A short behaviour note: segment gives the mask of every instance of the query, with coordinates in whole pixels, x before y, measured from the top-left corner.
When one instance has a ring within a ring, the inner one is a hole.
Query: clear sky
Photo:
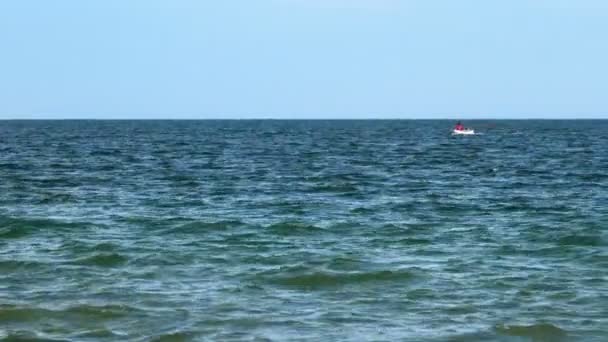
[[[608,1],[604,0],[54,0],[0,0],[0,118],[439,118],[547,118],[584,117],[608,118]]]

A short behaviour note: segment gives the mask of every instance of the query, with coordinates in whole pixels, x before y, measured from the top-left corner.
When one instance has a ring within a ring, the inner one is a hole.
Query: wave
[[[93,246],[92,249],[95,251],[108,252],[112,252],[119,248],[118,247],[116,244],[115,244],[107,242],[102,242],[104,243],[99,243]]]
[[[45,189],[45,188],[68,187],[75,187],[81,185],[76,178],[72,178],[68,176],[64,177],[35,177],[23,178],[21,182],[35,186],[35,187]]]
[[[126,317],[139,310],[126,305],[80,305],[68,307],[60,310],[53,310],[44,308],[32,307],[20,307],[12,305],[0,305],[0,323],[19,322],[32,322],[50,318],[57,319],[63,319],[70,320],[74,318],[94,320],[109,320]]]
[[[393,282],[412,280],[415,276],[412,272],[403,270],[396,271],[382,270],[383,271],[365,272],[354,272],[350,273],[336,272],[316,272],[298,275],[275,277],[274,282],[280,285],[291,287],[312,289],[353,285],[368,283]]]
[[[118,149],[97,149],[89,152],[89,155],[92,156],[118,156],[122,155],[122,151]]]
[[[36,308],[24,308],[8,305],[0,305],[0,323],[17,322],[28,322],[36,320],[42,317],[47,317],[53,314],[51,310]]]
[[[584,235],[580,235],[576,234],[574,235],[570,235],[562,237],[557,241],[558,245],[565,246],[600,246],[605,245],[600,236]]]
[[[11,260],[0,260],[0,271],[4,273],[4,272],[25,271],[31,271],[35,269],[42,269],[48,266],[47,264],[35,261]]]
[[[63,250],[72,253],[75,255],[85,255],[92,252],[100,252],[111,253],[116,252],[120,249],[119,245],[109,242],[90,243],[80,240],[76,240],[72,241],[65,241],[62,246]]]
[[[40,196],[42,197],[38,199],[34,202],[37,204],[59,204],[73,202],[75,201],[75,197],[70,194],[66,193],[55,193],[53,194],[47,194]]]
[[[556,326],[549,323],[536,323],[538,324],[526,325],[500,325],[495,327],[495,330],[500,334],[510,336],[525,337],[530,339],[535,342],[554,342],[563,341],[567,336],[567,332],[564,330]]]
[[[12,332],[4,336],[0,335],[0,337],[5,337],[1,339],[0,338],[0,342],[71,342],[70,340],[60,339],[55,339],[37,336],[35,333],[23,331],[24,332]]]
[[[328,269],[336,271],[355,271],[361,269],[363,261],[357,258],[349,257],[335,257],[324,264]]]
[[[376,210],[371,208],[365,207],[357,207],[355,208],[350,210],[351,213],[359,215],[373,214]]]
[[[21,164],[9,162],[2,162],[4,163],[0,163],[0,170],[4,169],[5,170],[12,170],[10,171],[17,170],[27,170],[28,168],[28,166],[24,164]]]
[[[350,193],[357,192],[358,190],[357,186],[352,184],[326,184],[322,185],[317,185],[310,188],[310,192],[329,193]]]
[[[177,224],[182,223],[187,221],[187,219],[181,217],[177,217],[161,218],[149,216],[127,216],[125,217],[120,217],[115,220],[121,223],[125,223],[131,225],[141,226],[147,228],[163,228]]]
[[[282,235],[304,234],[308,233],[321,231],[322,229],[316,226],[301,222],[284,221],[267,226],[266,230],[275,234]]]
[[[398,239],[394,242],[401,245],[402,244],[407,246],[420,245],[430,245],[434,242],[432,240],[424,238],[401,238],[403,239]]]
[[[168,229],[163,232],[166,234],[194,234],[212,231],[226,231],[226,230],[244,225],[244,223],[240,221],[236,220],[228,220],[224,221],[208,222],[200,221],[196,221],[187,223]]]
[[[153,337],[149,340],[152,342],[177,342],[188,341],[193,339],[198,335],[192,332],[172,332],[174,333],[169,333],[154,337]]]
[[[95,340],[102,339],[113,340],[118,341],[124,339],[124,336],[117,334],[111,330],[105,329],[95,329],[93,330],[85,331],[77,334],[75,337],[85,339],[90,339]]]
[[[107,320],[125,317],[139,310],[132,307],[126,305],[118,304],[109,304],[107,305],[81,305],[69,307],[61,311],[61,313],[66,314],[72,314],[82,318],[82,317],[86,317],[88,319],[94,319]]]
[[[88,228],[90,224],[81,222],[66,222],[50,219],[35,219],[8,217],[0,217],[0,239],[15,239],[24,237],[43,230],[59,230],[80,228],[84,227]]]
[[[580,180],[587,182],[598,183],[602,183],[608,180],[608,174],[604,173],[591,173],[587,174],[583,174],[578,176]]]
[[[127,262],[128,258],[124,256],[117,253],[100,253],[92,256],[78,259],[73,264],[88,266],[109,267],[114,267],[119,266]]]

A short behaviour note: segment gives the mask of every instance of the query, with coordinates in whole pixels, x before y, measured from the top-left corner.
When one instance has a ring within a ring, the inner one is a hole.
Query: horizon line
[[[554,121],[559,120],[567,121],[584,120],[608,120],[608,117],[581,117],[577,118],[571,117],[562,118],[552,117],[533,117],[527,118],[515,117],[517,118],[501,117],[494,118],[488,117],[471,118],[447,117],[425,118],[393,118],[389,117],[385,118],[334,118],[330,117],[326,118],[268,118],[261,117],[257,118],[254,117],[250,118],[176,118],[82,118],[63,118],[59,117],[55,118],[0,118],[0,121],[409,121],[431,121],[435,120],[468,121],[508,120],[517,121],[540,120],[550,120]]]

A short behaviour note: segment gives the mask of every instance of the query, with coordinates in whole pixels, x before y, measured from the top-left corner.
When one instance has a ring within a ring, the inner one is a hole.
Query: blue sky
[[[422,118],[558,118],[575,117],[608,118],[608,0],[306,0],[17,0],[0,2],[0,118]]]

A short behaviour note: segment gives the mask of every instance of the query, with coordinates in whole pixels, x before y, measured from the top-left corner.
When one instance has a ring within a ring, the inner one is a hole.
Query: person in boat
[[[459,131],[464,131],[465,129],[465,127],[461,124],[460,120],[456,125],[454,129],[454,130]]]

